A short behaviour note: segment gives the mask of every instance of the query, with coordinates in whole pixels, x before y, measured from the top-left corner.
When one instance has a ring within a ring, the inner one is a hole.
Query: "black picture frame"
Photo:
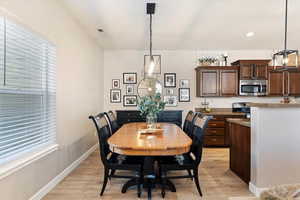
[[[151,74],[161,74],[161,55],[152,55],[154,59],[154,61],[159,61],[157,62],[156,62],[159,66],[156,67],[160,70],[156,71],[155,71]],[[150,55],[144,55],[144,73],[146,74],[148,70],[147,68],[150,61]]]
[[[134,95],[134,89],[135,91],[134,86],[135,85],[130,84],[128,85],[126,85],[126,95]],[[128,92],[128,88],[132,88],[132,91],[130,92]]]
[[[164,87],[167,88],[176,88],[176,73],[164,73]],[[167,80],[169,76],[172,77],[173,77],[173,84],[170,85],[168,82],[168,80]]]
[[[110,102],[113,103],[121,103],[121,89],[111,89],[110,92]],[[119,97],[118,100],[113,100],[113,92],[118,92],[119,93]]]
[[[191,100],[190,95],[190,88],[179,88],[178,90],[179,102],[190,102],[190,98]],[[188,99],[182,99],[181,92],[182,91],[184,90],[188,91]]]
[[[112,89],[119,89],[120,87],[120,81],[121,83],[120,79],[112,79]],[[114,83],[115,81],[118,82],[118,86],[115,86]]]
[[[137,105],[137,95],[124,95],[123,98],[123,106],[126,107],[136,107]],[[127,104],[126,98],[129,98],[127,97],[131,97],[135,99],[135,103],[133,104]]]
[[[123,84],[137,84],[137,73],[135,72],[125,72],[127,73],[123,73]],[[125,80],[126,78],[127,77],[124,77],[128,75],[133,75],[134,77],[134,81],[130,82],[129,82]]]

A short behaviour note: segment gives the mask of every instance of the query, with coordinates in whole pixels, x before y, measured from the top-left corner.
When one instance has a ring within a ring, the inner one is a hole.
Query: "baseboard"
[[[97,149],[98,145],[99,144],[96,144],[93,146],[80,157],[69,166],[65,169],[58,175],[54,178],[46,185],[42,188],[34,195],[28,200],[40,200],[48,193],[61,181],[72,172],[75,168],[79,166],[81,162],[82,162],[92,153]]]
[[[259,197],[262,192],[268,189],[269,188],[261,188],[257,187],[253,184],[250,182],[249,185],[249,190],[257,197]]]

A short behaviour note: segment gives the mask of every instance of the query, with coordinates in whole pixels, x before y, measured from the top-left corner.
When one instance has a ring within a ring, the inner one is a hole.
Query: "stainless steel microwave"
[[[241,96],[263,96],[267,95],[267,87],[268,81],[266,80],[240,80],[240,87],[239,92]]]

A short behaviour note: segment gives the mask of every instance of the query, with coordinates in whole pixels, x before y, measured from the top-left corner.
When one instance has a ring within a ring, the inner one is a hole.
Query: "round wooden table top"
[[[111,151],[117,153],[125,155],[155,156],[172,155],[177,155],[182,154],[188,152],[193,141],[185,134],[181,128],[174,124],[168,123],[158,123],[160,128],[163,129],[161,133],[145,134],[139,133],[139,130],[145,129],[147,123],[141,122],[143,123],[129,123],[124,125],[115,133],[108,139]]]

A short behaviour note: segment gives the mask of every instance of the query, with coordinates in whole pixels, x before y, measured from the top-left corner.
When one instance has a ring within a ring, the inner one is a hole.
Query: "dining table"
[[[155,161],[165,156],[174,156],[183,154],[189,152],[192,141],[191,139],[178,125],[170,123],[157,123],[157,131],[147,132],[147,124],[143,122],[126,123],[108,139],[108,143],[112,152],[128,156],[136,156],[143,157],[144,161],[143,168],[143,184],[144,188],[148,188],[148,198],[151,198],[151,192],[152,188],[161,183],[160,175]],[[125,183],[122,188],[122,193],[125,193],[129,187],[136,185],[136,180],[132,179]],[[166,184],[167,188],[173,192],[176,192],[176,186],[168,179]]]

